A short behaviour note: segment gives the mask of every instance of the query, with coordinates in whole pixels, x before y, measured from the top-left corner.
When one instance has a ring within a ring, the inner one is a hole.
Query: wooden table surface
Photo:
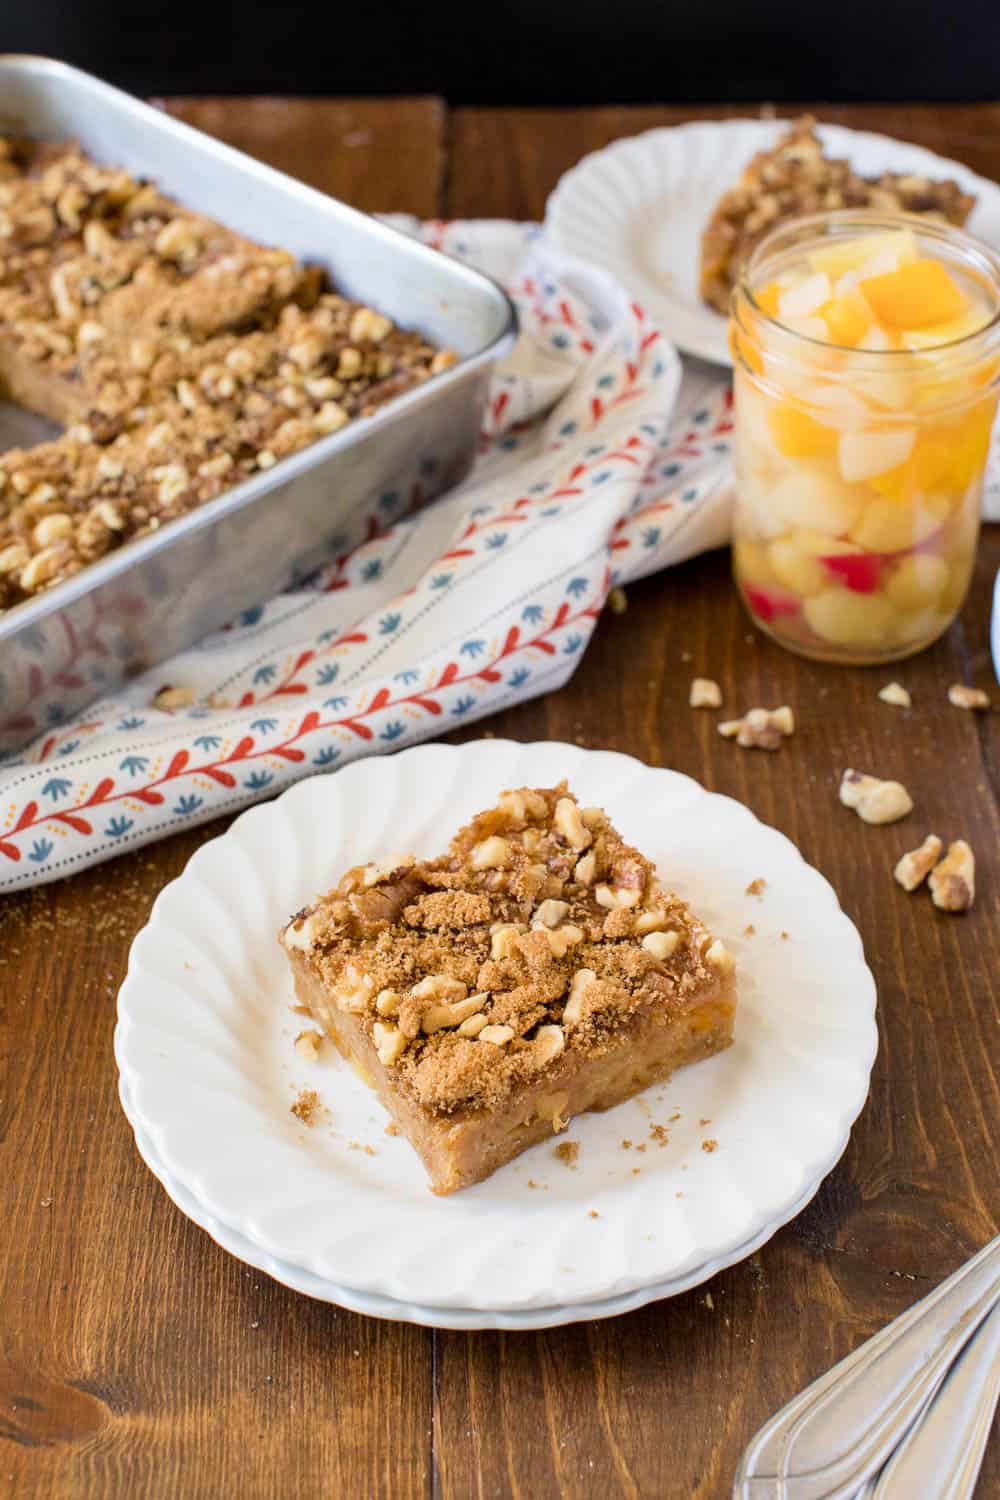
[[[219,1500],[544,1497],[725,1497],[743,1445],[771,1411],[952,1271],[998,1229],[996,980],[1000,970],[1000,717],[962,713],[945,703],[951,681],[990,686],[988,615],[991,582],[1000,564],[1000,527],[986,533],[970,601],[945,640],[892,674],[805,664],[754,634],[737,605],[721,552],[630,588],[627,614],[604,617],[574,679],[564,690],[471,727],[519,739],[558,738],[620,750],[691,774],[783,830],[831,881],[861,931],[879,986],[880,1047],[869,1100],[844,1157],[808,1208],[759,1252],[699,1289],[622,1318],[530,1335],[440,1333],[365,1319],[293,1294],[232,1259],[177,1211],[139,1159],[117,1100],[112,1044],[117,986],[154,897],[225,820],[4,903],[0,918],[0,1495],[35,1500]],[[621,135],[726,109],[457,110],[434,100],[300,102],[172,100],[172,112],[366,209],[538,219],[557,177],[583,154]],[[906,135],[1000,179],[1000,107],[830,107],[825,118]],[[929,829],[975,844],[981,892],[971,914],[949,918],[891,882],[893,856]],[[801,732],[777,755],[741,752],[686,706],[687,680],[698,672],[720,679],[727,704],[794,704]],[[848,763],[906,782],[920,812],[906,829],[864,827],[837,805],[836,782]],[[912,690],[912,712],[886,707],[875,692],[893,674]],[[1000,1443],[991,1444],[979,1493],[1000,1492]]]

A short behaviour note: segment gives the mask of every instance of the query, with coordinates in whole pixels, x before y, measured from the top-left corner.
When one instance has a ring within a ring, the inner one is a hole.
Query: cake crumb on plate
[[[303,1123],[311,1126],[315,1121],[315,1117],[322,1106],[319,1094],[313,1089],[303,1088],[298,1094],[290,1107],[291,1113]]]

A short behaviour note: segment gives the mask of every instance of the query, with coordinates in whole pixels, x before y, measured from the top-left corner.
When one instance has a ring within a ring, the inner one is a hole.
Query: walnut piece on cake
[[[847,160],[826,157],[811,116],[796,120],[772,149],[756,153],[735,185],[722,195],[704,231],[701,246],[700,290],[704,302],[723,313],[728,313],[731,293],[743,268],[758,243],[779,224],[803,215],[849,208],[918,214],[960,226],[965,223],[976,201],[953,180],[935,180],[922,175],[887,173],[873,179],[857,175]]]
[[[348,870],[335,888],[293,917],[279,936],[294,973],[298,1000],[377,1094],[424,1162],[434,1192],[446,1194],[481,1180],[531,1145],[565,1129],[571,1117],[590,1109],[606,1109],[731,1043],[735,1000],[734,960],[678,897],[661,887],[651,862],[624,842],[601,809],[580,806],[563,783],[550,789],[512,789],[455,835],[445,854],[423,862],[405,855]]]

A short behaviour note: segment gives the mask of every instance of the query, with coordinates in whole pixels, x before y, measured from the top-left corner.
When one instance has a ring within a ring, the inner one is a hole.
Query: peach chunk
[[[796,536],[792,534],[774,539],[768,549],[768,558],[774,574],[780,583],[789,590],[806,597],[819,592],[828,584],[829,580],[823,565],[815,557],[810,555],[798,544]]]
[[[940,557],[932,554],[913,553],[904,557],[893,571],[885,587],[886,594],[893,606],[900,611],[912,611],[922,609],[936,601],[948,582],[949,576],[948,564]]]
[[[845,534],[858,520],[866,501],[866,491],[861,487],[842,483],[834,470],[829,471],[818,461],[814,463],[802,462],[771,487],[768,497],[770,515],[784,523],[779,529],[798,527],[826,532],[833,536]]]
[[[865,507],[861,517],[849,533],[850,539],[867,550],[882,553],[894,553],[906,551],[924,541],[939,529],[951,509],[947,497],[934,495],[915,502],[875,499]]]
[[[882,594],[860,594],[837,588],[831,588],[805,600],[804,611],[807,622],[816,635],[832,644],[848,647],[875,648],[884,643],[891,635],[895,621],[895,612]]]
[[[945,267],[938,260],[923,258],[901,266],[896,270],[860,281],[860,289],[881,324],[894,329],[915,329],[956,319],[967,308],[967,300],[962,290]]]
[[[865,337],[872,324],[872,314],[869,305],[857,290],[848,290],[844,295],[834,298],[819,309],[818,314],[825,322],[831,342],[838,345],[855,346]]]
[[[840,439],[838,455],[839,469],[844,480],[853,483],[870,480],[905,463],[912,451],[916,438],[916,429],[911,426],[898,426],[894,428],[872,429],[843,433]]]
[[[738,537],[733,540],[733,559],[735,570],[744,581],[752,584],[765,585],[773,583],[775,576],[768,560],[766,547],[751,538]]]
[[[980,306],[969,306],[958,317],[942,322],[934,323],[925,327],[908,329],[902,333],[902,341],[905,347],[915,351],[925,351],[945,346],[979,332],[991,321],[988,309]]]
[[[761,288],[753,290],[753,298],[760,310],[772,319],[777,317],[779,304],[782,293],[782,288],[778,282],[772,281]]]
[[[832,452],[837,442],[836,432],[818,422],[799,407],[786,402],[776,402],[770,408],[768,415],[768,427],[775,446],[783,455],[790,457],[808,457]]]

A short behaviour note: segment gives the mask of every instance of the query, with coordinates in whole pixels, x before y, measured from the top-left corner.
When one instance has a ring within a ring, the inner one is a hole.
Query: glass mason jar
[[[847,211],[805,218],[775,231],[757,247],[734,294],[730,337],[735,369],[736,500],[733,549],[735,581],[756,624],[780,643],[810,658],[856,664],[883,663],[913,654],[940,638],[962,606],[973,570],[986,461],[1000,386],[1000,257],[959,229],[914,217]]]

